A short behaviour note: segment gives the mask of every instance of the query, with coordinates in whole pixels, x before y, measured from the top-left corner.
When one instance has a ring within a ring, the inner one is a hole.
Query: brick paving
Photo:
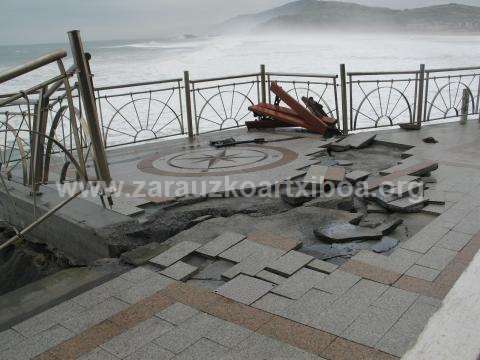
[[[443,299],[480,249],[480,191],[476,190],[479,168],[460,156],[467,148],[456,143],[452,152],[446,144],[435,151],[421,148],[415,152],[427,161],[441,158],[436,190],[445,194],[446,210],[439,217],[387,256],[363,251],[339,268],[312,263],[310,258],[290,262],[285,253],[299,247],[295,238],[275,241],[275,237],[264,233],[246,234],[248,241],[241,234],[234,240],[228,237],[199,251],[220,259],[228,259],[238,264],[250,261],[252,256],[263,256],[264,263],[254,269],[239,266],[239,272],[220,294],[166,277],[160,273],[165,268],[173,265],[198,249],[200,245],[193,243],[181,245],[154,260],[159,267],[146,266],[135,269],[9,329],[0,334],[0,359],[90,359],[256,359],[290,358],[299,359],[395,359],[400,357],[412,346],[430,318],[439,308]]]

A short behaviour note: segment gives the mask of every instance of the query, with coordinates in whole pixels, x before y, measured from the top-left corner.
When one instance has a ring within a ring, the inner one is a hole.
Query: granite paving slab
[[[205,256],[215,258],[221,253],[227,250],[238,243],[246,238],[244,235],[236,233],[230,232],[226,232],[205,245],[197,249],[196,252]]]
[[[266,269],[272,272],[282,275],[286,276],[290,276],[313,260],[313,257],[302,253],[297,251],[291,251],[286,254],[280,257],[276,260],[269,263],[266,267]]]
[[[471,235],[466,234],[455,231],[452,230],[445,235],[436,245],[437,246],[454,251],[460,251],[468,244],[472,237]]]
[[[441,271],[454,259],[458,252],[453,251],[443,248],[434,246],[421,258],[417,262],[417,264],[423,266],[427,267]]]
[[[354,148],[354,149],[358,149],[367,147],[372,144],[376,137],[376,134],[373,134],[369,132],[363,132],[365,133],[361,133],[350,135],[341,141],[336,143],[336,145]]]
[[[184,281],[193,276],[199,269],[196,267],[181,261],[179,261],[174,264],[166,268],[159,273],[163,275],[175,280],[180,281]]]
[[[194,344],[175,357],[176,360],[205,360],[220,359],[228,353],[228,348],[221,345],[208,339],[202,338]]]
[[[315,259],[307,264],[306,267],[313,270],[319,271],[324,273],[329,274],[333,272],[338,269],[338,265],[333,264],[319,259]]]
[[[348,223],[343,223],[335,222],[320,227],[314,230],[314,235],[320,240],[329,243],[343,243],[355,241],[380,240],[383,235],[381,231],[374,229],[366,228],[353,225]]]
[[[228,348],[232,348],[248,338],[254,334],[254,332],[242,326],[226,321],[222,320],[217,326],[205,335],[205,337],[220,345],[224,346]]]
[[[354,184],[358,183],[358,182],[366,180],[371,174],[370,172],[358,170],[356,170],[346,174],[346,180]]]
[[[268,293],[258,300],[254,302],[251,306],[258,309],[262,310],[275,315],[283,316],[287,307],[293,304],[294,300],[281,296],[272,293]]]
[[[298,240],[294,239],[287,238],[268,232],[262,231],[258,231],[248,235],[248,239],[264,245],[280,249],[286,251],[294,250],[299,248],[302,246],[302,242]]]
[[[342,295],[350,289],[361,280],[361,277],[341,270],[336,270],[329,275],[324,277],[323,279],[314,286],[317,289],[333,294],[338,295]]]
[[[164,349],[152,342],[151,342],[146,345],[132,354],[125,358],[125,360],[159,360],[157,359],[165,360],[169,360],[175,357],[175,354]],[[109,360],[104,354],[97,360]],[[113,358],[116,359],[118,358]]]
[[[263,280],[270,282],[277,285],[281,284],[287,280],[288,279],[284,277],[266,270],[263,270],[258,273],[254,276],[256,277]]]
[[[272,289],[271,292],[291,299],[298,299],[302,297],[306,292],[315,287],[319,285],[326,275],[316,271],[305,268],[303,268],[288,278],[288,280]]]
[[[225,251],[221,253],[218,257],[222,259],[238,263],[245,259],[255,252],[259,252],[262,245],[256,242],[248,240],[244,240]]]
[[[156,314],[156,316],[163,320],[167,321],[172,324],[179,325],[183,323],[193,317],[199,314],[199,311],[189,306],[185,305],[181,303],[174,303],[167,308]]]
[[[342,167],[336,166],[332,166],[312,165],[309,169],[303,180],[304,183],[311,184],[323,184],[326,182],[336,182],[334,183],[342,182],[345,178],[346,170]]]
[[[215,293],[238,302],[248,305],[250,305],[273,289],[274,285],[271,283],[265,281],[241,274],[221,287],[214,291]]]
[[[416,278],[432,282],[437,278],[441,271],[418,265],[413,265],[405,274],[405,275]]]
[[[197,243],[189,241],[184,241],[170,248],[166,251],[161,254],[150,260],[150,263],[164,267],[168,267],[181,260],[192,253],[200,247],[202,246]]]
[[[282,316],[296,322],[309,326],[316,319],[322,317],[324,312],[328,309],[331,304],[338,299],[338,296],[316,289],[311,289],[300,298],[296,301],[291,300],[292,302],[289,306],[282,311]]]

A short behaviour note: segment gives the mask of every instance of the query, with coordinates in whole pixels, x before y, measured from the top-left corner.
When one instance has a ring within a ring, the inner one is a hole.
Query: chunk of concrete
[[[314,235],[320,240],[329,243],[342,243],[355,241],[380,240],[383,236],[381,230],[374,229],[364,228],[347,223],[332,223],[314,230]]]

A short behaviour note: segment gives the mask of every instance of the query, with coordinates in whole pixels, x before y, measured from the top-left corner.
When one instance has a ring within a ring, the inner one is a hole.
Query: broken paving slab
[[[371,174],[370,172],[358,170],[356,170],[346,174],[346,180],[354,184],[358,183],[358,182],[366,180]]]
[[[210,242],[196,250],[196,252],[207,257],[214,258],[246,238],[246,236],[241,234],[231,232],[227,232],[222,234]]]
[[[265,295],[274,288],[274,284],[245,275],[239,275],[216,290],[215,293],[222,296],[241,303],[248,305],[253,303]]]
[[[126,263],[135,266],[140,266],[146,264],[151,259],[155,257],[169,249],[170,247],[169,245],[153,242],[142,246],[141,246],[127,252],[122,253],[120,257],[121,260]]]
[[[178,281],[184,281],[188,279],[194,275],[199,269],[196,267],[186,263],[180,261],[176,263],[161,271],[160,274],[168,277]]]
[[[379,171],[380,175],[387,175],[398,172],[403,171],[413,166],[417,166],[425,162],[427,160],[417,157],[418,156],[413,156],[406,159],[405,159],[396,165],[386,169]],[[429,171],[432,171],[436,169],[433,169]]]
[[[300,252],[296,251],[291,251],[276,260],[270,263],[266,267],[266,269],[272,272],[282,275],[286,276],[290,276],[306,265],[314,259],[312,256],[304,254]]]
[[[338,269],[338,265],[333,264],[319,259],[316,259],[306,265],[307,268],[318,271],[324,273],[329,274],[333,272]]]
[[[166,268],[181,260],[189,255],[199,248],[201,244],[189,241],[185,241],[173,246],[166,251],[152,259],[149,262],[155,265]]]
[[[274,284],[279,285],[283,283],[288,279],[272,272],[265,270],[263,270],[258,273],[254,276],[262,280],[264,280],[270,282]]]
[[[256,242],[260,244],[286,251],[296,250],[302,246],[302,242],[298,240],[283,237],[270,232],[262,231],[258,231],[248,235],[248,240]]]
[[[397,227],[403,224],[403,219],[396,219],[394,220],[388,221],[375,228],[375,230],[379,231],[384,235],[388,235],[395,231]]]
[[[382,202],[378,199],[380,205],[392,212],[405,213],[413,213],[420,212],[425,206],[429,199],[422,197],[406,197],[401,199],[400,199],[389,202]]]
[[[360,133],[347,136],[347,137],[339,142],[335,143],[335,146],[350,147],[348,148],[359,149],[364,148],[370,146],[374,141],[376,137],[376,134],[372,134],[371,132],[363,132],[365,133]]]
[[[344,181],[346,172],[343,167],[336,166],[332,166],[312,165],[309,169],[303,180],[304,183],[313,184],[318,184],[322,185],[326,182],[331,182],[338,183]]]
[[[422,213],[435,216],[438,216],[442,214],[446,211],[446,207],[445,205],[429,204],[419,211]]]
[[[285,253],[285,252],[275,248],[264,246],[264,248],[261,252],[257,252],[252,254],[241,262],[236,265],[232,267],[222,274],[222,278],[228,279],[232,279],[241,274],[252,276],[254,276],[261,271],[270,263],[278,258]]]
[[[319,228],[314,230],[315,236],[320,240],[324,242],[331,243],[343,243],[347,242],[358,241],[379,240],[384,236],[380,230],[360,227],[347,223],[341,223],[335,222]]]
[[[400,242],[396,239],[386,236],[384,236],[381,241],[374,245],[371,249],[373,252],[378,253],[384,253],[389,251],[396,247],[399,243]]]

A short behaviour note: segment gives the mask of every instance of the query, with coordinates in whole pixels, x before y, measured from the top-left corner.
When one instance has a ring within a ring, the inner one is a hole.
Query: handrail
[[[1,84],[19,76],[23,75],[27,73],[54,62],[66,57],[67,55],[66,50],[60,49],[40,57],[30,62],[24,64],[15,68],[8,70],[0,74],[0,84]]]
[[[473,67],[466,67],[448,68],[444,68],[430,69],[426,69],[425,71],[426,73],[443,72],[454,71],[473,70],[479,70],[480,68],[479,66],[474,66],[476,67],[471,66]]]
[[[192,84],[199,83],[215,81],[227,80],[232,79],[236,79],[250,77],[259,76],[262,74],[258,73],[252,73],[250,74],[245,74],[229,76],[220,77],[212,78],[208,78],[196,80],[192,80],[190,81]]]
[[[405,70],[406,71],[388,71],[368,72],[348,72],[347,75],[350,76],[359,76],[378,75],[397,75],[414,74],[418,74],[420,70],[416,69],[418,70],[413,70],[409,71]]]
[[[337,78],[340,76],[333,74],[324,74],[304,73],[294,73],[274,72],[267,72],[266,75],[268,76],[272,76],[293,77],[303,77],[324,78]]]
[[[108,86],[99,87],[95,87],[95,91],[103,91],[108,90],[119,89],[129,87],[134,87],[152,85],[162,84],[176,82],[180,82],[184,79],[180,78],[176,78],[174,79],[170,79],[154,81],[142,82],[124,84]]]

